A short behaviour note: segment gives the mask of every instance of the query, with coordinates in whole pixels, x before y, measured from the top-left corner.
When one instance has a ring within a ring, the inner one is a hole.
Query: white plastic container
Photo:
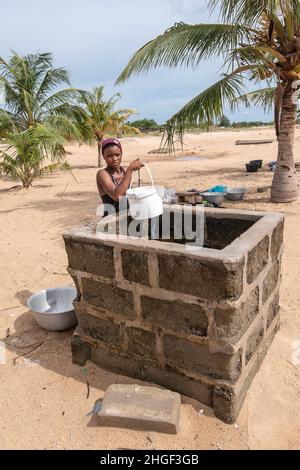
[[[163,195],[161,190],[161,198],[158,191],[155,187],[151,173],[148,167],[144,165],[148,172],[151,180],[152,186],[144,186],[132,188],[133,178],[132,179],[130,187],[127,191],[126,195],[128,199],[131,217],[136,220],[144,220],[156,217],[163,213],[163,203],[162,199]]]

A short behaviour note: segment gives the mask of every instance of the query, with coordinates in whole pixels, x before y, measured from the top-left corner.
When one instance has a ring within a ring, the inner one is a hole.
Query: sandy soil
[[[263,364],[250,389],[236,425],[229,426],[214,418],[212,410],[191,399],[182,398],[181,429],[177,436],[100,427],[86,416],[97,398],[101,398],[110,383],[133,383],[133,380],[101,370],[89,362],[84,368],[71,363],[70,342],[73,331],[58,333],[45,331],[39,328],[24,303],[30,294],[46,287],[73,285],[66,271],[67,260],[61,235],[64,230],[81,224],[94,216],[98,203],[95,181],[96,148],[71,146],[69,160],[74,174],[60,172],[36,181],[34,187],[28,190],[8,190],[14,183],[5,179],[0,180],[0,205],[1,213],[0,236],[0,338],[6,338],[15,346],[6,346],[6,363],[0,364],[0,449],[125,449],[295,449],[300,447],[300,367],[292,364],[292,353],[297,355],[300,363],[300,352],[293,349],[294,342],[300,339],[300,201],[286,205],[271,204],[268,200],[269,192],[257,193],[257,187],[271,185],[272,173],[267,170],[247,175],[243,164],[250,159],[262,158],[266,162],[276,159],[276,142],[267,145],[235,146],[235,139],[250,139],[275,138],[272,130],[260,129],[255,131],[221,132],[186,136],[186,155],[199,155],[208,159],[200,161],[177,161],[151,155],[147,152],[159,147],[160,137],[137,137],[124,139],[125,162],[139,156],[150,165],[156,183],[180,190],[194,188],[204,189],[218,183],[247,187],[248,193],[245,201],[238,203],[225,203],[224,205],[256,210],[281,211],[286,213],[285,242],[281,296],[281,311],[282,325]],[[297,130],[295,151],[296,161],[300,151],[300,130]],[[3,343],[0,343],[0,362],[4,362]],[[24,357],[20,356],[41,343],[40,347]],[[92,388],[87,400],[87,380]],[[204,415],[198,412],[204,408]]]

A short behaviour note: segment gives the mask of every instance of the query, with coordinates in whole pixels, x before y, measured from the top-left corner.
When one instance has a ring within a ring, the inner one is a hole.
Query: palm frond
[[[253,45],[253,49],[258,49],[256,50],[261,51],[268,54],[270,56],[272,56],[280,62],[278,63],[283,63],[287,62],[287,59],[284,54],[281,53],[277,50],[276,49],[266,45],[262,44],[258,44],[254,46]]]
[[[129,125],[126,125],[126,124],[122,126],[122,130],[126,133],[130,134],[141,135],[142,133],[139,129],[133,126]]]
[[[67,162],[62,162],[64,163],[52,163],[45,166],[40,169],[39,172],[40,175],[52,173],[55,171],[60,170],[66,171],[70,170],[71,167],[70,166]]]
[[[53,128],[61,134],[65,139],[70,140],[76,139],[79,143],[81,139],[81,134],[80,130],[76,124],[76,123],[67,116],[62,114],[62,111],[57,114],[53,114],[48,116],[46,120],[46,123],[50,124]]]
[[[253,106],[258,107],[263,107],[264,111],[271,112],[274,108],[274,104],[275,100],[276,88],[270,87],[271,88],[266,88],[258,90],[253,91],[240,96],[234,101],[238,106],[239,104],[244,105],[249,108]]]
[[[96,139],[102,138],[106,134],[118,132],[124,129],[125,123],[129,117],[137,111],[128,108],[120,109],[114,109],[121,96],[119,92],[115,94],[106,101],[104,97],[104,86],[99,86],[94,88],[92,92],[88,92],[83,90],[78,90],[78,106],[72,107],[76,123],[81,132],[81,136],[85,142],[90,144]]]
[[[117,93],[115,94],[107,100],[106,104],[108,108],[112,109],[115,105],[120,99],[122,95],[120,94],[122,93]]]
[[[199,65],[200,61],[207,58],[221,55],[236,47],[241,42],[251,37],[252,31],[245,27],[237,24],[201,24],[191,25],[183,23],[177,23],[163,34],[149,42],[135,53],[124,70],[118,78],[116,83],[120,83],[126,80],[134,73],[146,72],[160,66],[165,66],[171,68],[179,66],[189,66],[194,67]]]
[[[211,11],[218,9],[220,13],[220,18],[224,21],[228,22],[229,21],[248,25],[249,26],[255,26],[265,12],[272,13],[277,13],[281,9],[282,0],[213,0],[209,0],[209,7]],[[289,2],[291,0],[283,0]]]
[[[4,141],[7,146],[5,150],[0,149],[0,171],[14,178],[19,178],[25,187],[29,187],[36,176],[40,175],[40,171],[43,166],[43,162],[48,159],[52,160],[51,164],[63,164],[66,153],[64,147],[66,141],[59,130],[48,124],[38,124],[22,132],[16,132],[8,134]],[[51,165],[48,162],[46,166]]]
[[[6,152],[1,154],[1,169],[14,177],[19,177],[25,187],[30,186],[33,179],[39,174],[44,160],[51,160],[51,168],[64,160],[66,152],[64,146],[68,140],[74,139],[81,140],[81,135],[76,120],[76,108],[73,103],[78,96],[77,90],[71,87],[54,91],[60,86],[69,83],[68,72],[63,68],[53,68],[52,54],[29,54],[23,57],[13,51],[12,56],[6,61],[0,57],[0,85],[3,92],[5,104],[5,109],[0,111],[0,134],[7,146]]]
[[[245,65],[250,66],[257,65],[266,69],[274,72],[275,68],[274,57],[267,51],[262,48],[257,47],[250,45],[246,45],[235,49],[228,53],[225,64],[228,65],[228,69],[231,70],[237,66]]]
[[[46,71],[37,91],[36,96],[38,100],[42,101],[52,90],[61,85],[64,84],[70,85],[69,75],[66,69],[62,68],[58,68],[54,69],[50,68],[50,69]]]
[[[236,99],[244,94],[245,90],[243,80],[240,74],[233,73],[230,75],[224,75],[223,78],[211,86],[193,99],[188,103],[178,112],[167,121],[166,126],[165,144],[169,149],[173,148],[175,135],[178,134],[181,141],[183,137],[183,133],[185,129],[200,127],[208,128],[212,125],[224,115],[224,108],[225,104],[229,104],[232,109],[235,107]]]
[[[287,34],[287,38],[289,41],[293,41],[294,39],[294,16],[292,11],[290,10],[286,12],[285,21],[285,29]]]
[[[17,131],[16,130],[16,125],[14,117],[12,114],[2,109],[0,109],[0,139],[6,137],[9,133]]]
[[[48,97],[40,104],[40,108],[44,108],[48,110],[51,110],[51,108],[59,106],[70,102],[77,97],[77,89],[72,87],[66,89],[60,90],[57,92]]]

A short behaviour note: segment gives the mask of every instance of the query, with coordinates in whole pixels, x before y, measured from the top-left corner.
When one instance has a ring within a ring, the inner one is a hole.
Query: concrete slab
[[[238,145],[251,145],[268,144],[273,143],[273,140],[267,140],[263,139],[265,140],[237,140],[235,144]]]
[[[103,398],[101,410],[99,414],[101,425],[107,426],[122,427],[173,434],[178,433],[178,428],[180,413],[181,399],[179,394],[171,391],[156,388],[137,385],[114,384],[109,386]]]

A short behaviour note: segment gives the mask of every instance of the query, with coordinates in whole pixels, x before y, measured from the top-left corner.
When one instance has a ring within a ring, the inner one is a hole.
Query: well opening
[[[216,217],[202,213],[191,212],[188,216],[180,212],[168,211],[161,216],[143,221],[135,221],[129,215],[117,217],[117,221],[115,229],[117,235],[133,236],[150,240],[180,244],[185,244],[192,243],[196,246],[218,250],[222,250],[243,234],[255,224],[260,218],[253,219],[248,219],[236,217]],[[103,233],[110,233],[111,226],[103,224]]]

